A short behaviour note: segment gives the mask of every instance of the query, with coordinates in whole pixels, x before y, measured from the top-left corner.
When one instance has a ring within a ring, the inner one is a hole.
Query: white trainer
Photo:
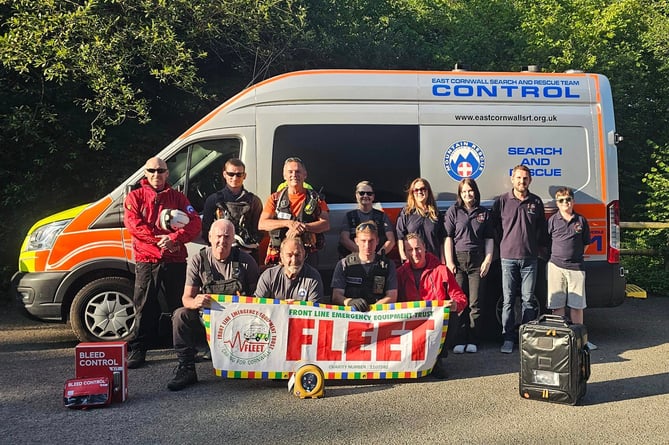
[[[453,349],[453,353],[457,354],[461,354],[465,352],[465,345],[456,345]]]
[[[477,346],[474,344],[467,344],[465,350],[468,353],[476,353],[477,351]]]

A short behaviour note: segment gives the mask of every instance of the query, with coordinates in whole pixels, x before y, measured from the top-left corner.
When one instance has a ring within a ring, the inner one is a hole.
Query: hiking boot
[[[168,389],[172,391],[178,391],[183,389],[187,386],[197,383],[198,381],[196,370],[194,364],[179,364],[175,371],[175,375],[173,379],[167,384]]]
[[[131,351],[128,357],[128,362],[127,367],[130,369],[135,369],[140,367],[144,365],[146,361],[146,350],[137,349]]]

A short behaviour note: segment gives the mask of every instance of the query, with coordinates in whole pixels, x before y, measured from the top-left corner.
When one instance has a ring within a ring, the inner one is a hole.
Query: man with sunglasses
[[[258,223],[262,210],[262,202],[256,195],[246,190],[243,185],[246,177],[245,165],[239,158],[231,158],[224,164],[222,175],[226,183],[224,188],[209,196],[205,202],[202,221],[202,238],[207,240],[210,227],[213,221],[219,219],[226,219],[231,221],[235,227],[235,245],[253,256],[257,263],[259,259],[257,251],[258,244],[262,238],[262,234],[258,229]]]
[[[358,251],[350,254],[338,262],[333,273],[332,284],[332,302],[337,305],[350,306],[356,310],[365,312],[369,310],[369,304],[385,304],[397,302],[398,285],[397,274],[394,263],[382,255],[377,254],[378,238],[378,228],[372,220],[357,225],[355,241]]]
[[[169,173],[166,162],[156,156],[147,160],[145,166],[145,177],[140,180],[139,187],[129,193],[124,202],[124,224],[132,237],[135,266],[135,280],[133,300],[136,314],[134,339],[129,342],[131,351],[128,360],[128,367],[132,369],[142,366],[146,359],[146,351],[151,342],[155,341],[159,331],[159,321],[162,313],[170,314],[181,305],[181,292],[185,283],[187,251],[185,245],[192,240],[200,233],[201,223],[198,213],[193,208],[185,195],[171,187],[167,180]],[[188,222],[182,227],[177,228],[164,224],[159,215],[176,210],[183,212],[188,216]]]
[[[548,219],[548,231],[551,241],[551,253],[547,268],[547,308],[555,314],[564,316],[566,307],[569,307],[569,317],[574,324],[583,324],[583,311],[586,306],[584,258],[585,247],[590,243],[590,234],[588,222],[583,216],[574,211],[574,191],[567,187],[560,187],[555,194],[558,211]]]
[[[355,229],[361,223],[367,221],[374,221],[379,229],[379,239],[377,251],[378,255],[382,252],[389,253],[395,245],[395,233],[388,217],[383,211],[373,208],[375,193],[371,182],[367,181],[361,181],[356,186],[355,198],[358,204],[358,208],[347,212],[344,218],[340,234],[340,242],[338,248],[341,257],[345,257],[352,252],[356,252],[358,249],[355,243]]]

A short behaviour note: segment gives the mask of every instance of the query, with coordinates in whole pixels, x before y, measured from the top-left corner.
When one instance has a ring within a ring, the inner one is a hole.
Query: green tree
[[[305,12],[292,0],[274,0],[213,2],[198,0],[149,1],[143,0],[0,0],[0,146],[0,212],[13,223],[0,228],[0,238],[7,241],[0,258],[0,264],[8,271],[14,270],[21,240],[33,221],[56,211],[98,198],[113,187],[152,154],[176,136],[174,129],[185,129],[212,108],[214,104],[251,82],[268,75],[269,69],[301,31]]]
[[[560,71],[568,69],[577,69],[605,74],[611,81],[616,110],[617,131],[626,138],[619,148],[620,169],[626,173],[620,176],[621,192],[621,202],[624,218],[633,218],[642,176],[648,169],[652,147],[647,144],[647,140],[666,140],[666,129],[649,124],[657,115],[658,111],[666,109],[669,83],[665,73],[660,68],[666,61],[666,55],[660,56],[649,43],[650,35],[655,33],[655,26],[666,21],[666,16],[659,13],[656,5],[667,3],[642,0],[515,0],[518,10],[523,12],[522,29],[529,36],[527,53],[533,55],[534,60],[541,60],[547,71]]]

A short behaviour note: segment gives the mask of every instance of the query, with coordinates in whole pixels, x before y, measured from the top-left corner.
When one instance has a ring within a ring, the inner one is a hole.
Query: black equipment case
[[[519,391],[522,398],[575,405],[586,392],[586,383],[590,375],[590,354],[587,344],[588,340],[586,327],[581,324],[573,324],[562,316],[548,315],[544,314],[537,320],[521,325],[519,332],[520,366]]]

